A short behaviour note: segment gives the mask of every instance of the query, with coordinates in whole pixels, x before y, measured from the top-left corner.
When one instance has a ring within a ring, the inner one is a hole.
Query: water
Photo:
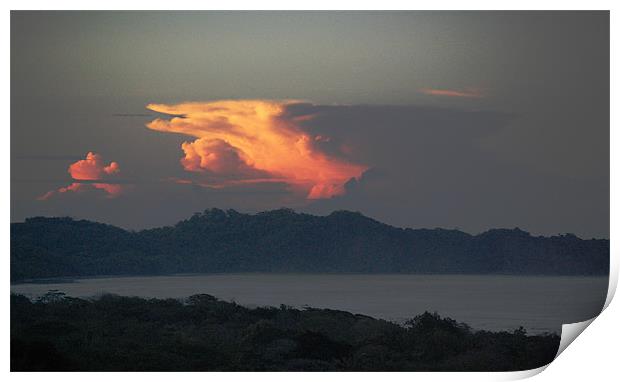
[[[554,332],[560,333],[562,324],[582,321],[593,317],[599,313],[607,296],[608,277],[549,277],[428,275],[257,274],[212,274],[136,277],[105,277],[76,280],[72,282],[27,283],[11,285],[11,292],[37,297],[52,289],[57,289],[75,297],[90,297],[106,293],[130,296],[167,298],[181,298],[200,293],[205,293],[250,307],[288,305],[296,307],[307,306],[343,310],[401,323],[425,311],[437,312],[478,329],[491,330],[513,330],[522,325],[529,333]]]

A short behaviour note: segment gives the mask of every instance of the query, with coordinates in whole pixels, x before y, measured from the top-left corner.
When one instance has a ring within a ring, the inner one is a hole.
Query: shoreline
[[[121,278],[147,278],[170,277],[189,277],[212,276],[240,276],[245,275],[262,276],[283,276],[287,275],[296,276],[403,276],[432,276],[447,277],[451,276],[464,277],[499,277],[522,278],[558,278],[577,279],[590,278],[594,279],[609,278],[609,275],[592,275],[586,274],[582,275],[566,274],[568,275],[545,274],[483,273],[389,273],[335,272],[331,273],[323,272],[216,272],[210,273],[200,272],[198,273],[145,274],[94,275],[76,276],[65,276],[25,279],[16,281],[11,281],[9,285],[40,284],[68,284],[77,282],[80,280],[87,280]]]

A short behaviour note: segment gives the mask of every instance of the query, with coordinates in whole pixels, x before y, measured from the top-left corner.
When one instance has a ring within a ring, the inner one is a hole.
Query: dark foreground
[[[11,371],[50,371],[73,370],[108,371],[315,371],[327,370],[344,371],[494,371],[523,370],[539,367],[552,361],[557,351],[560,338],[556,334],[529,336],[522,329],[511,332],[472,331],[468,326],[434,314],[425,313],[414,318],[403,326],[365,316],[340,311],[310,308],[302,310],[287,307],[250,309],[203,294],[189,297],[186,301],[134,298],[106,295],[92,301],[49,294],[33,303],[24,296],[11,295]]]

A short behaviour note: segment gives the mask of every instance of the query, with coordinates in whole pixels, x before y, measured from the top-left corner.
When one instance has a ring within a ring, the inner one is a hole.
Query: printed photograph
[[[563,325],[592,319],[600,313],[607,299],[610,269],[610,12],[604,11],[21,11],[10,13],[10,371],[520,371],[544,367],[558,355]]]

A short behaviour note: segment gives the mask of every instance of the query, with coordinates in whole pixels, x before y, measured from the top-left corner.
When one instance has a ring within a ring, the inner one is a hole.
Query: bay
[[[341,310],[402,323],[425,311],[435,312],[467,324],[475,329],[495,331],[516,329],[522,325],[531,335],[546,332],[561,332],[561,325],[590,319],[599,313],[607,296],[608,277],[577,277],[453,275],[353,274],[251,274],[202,274],[159,276],[103,277],[77,279],[70,282],[63,280],[11,285],[11,292],[35,298],[51,290],[59,290],[70,296],[91,298],[106,293],[153,298],[184,298],[194,294],[206,293],[227,301],[233,301],[248,307],[286,305],[299,308],[306,306]]]

